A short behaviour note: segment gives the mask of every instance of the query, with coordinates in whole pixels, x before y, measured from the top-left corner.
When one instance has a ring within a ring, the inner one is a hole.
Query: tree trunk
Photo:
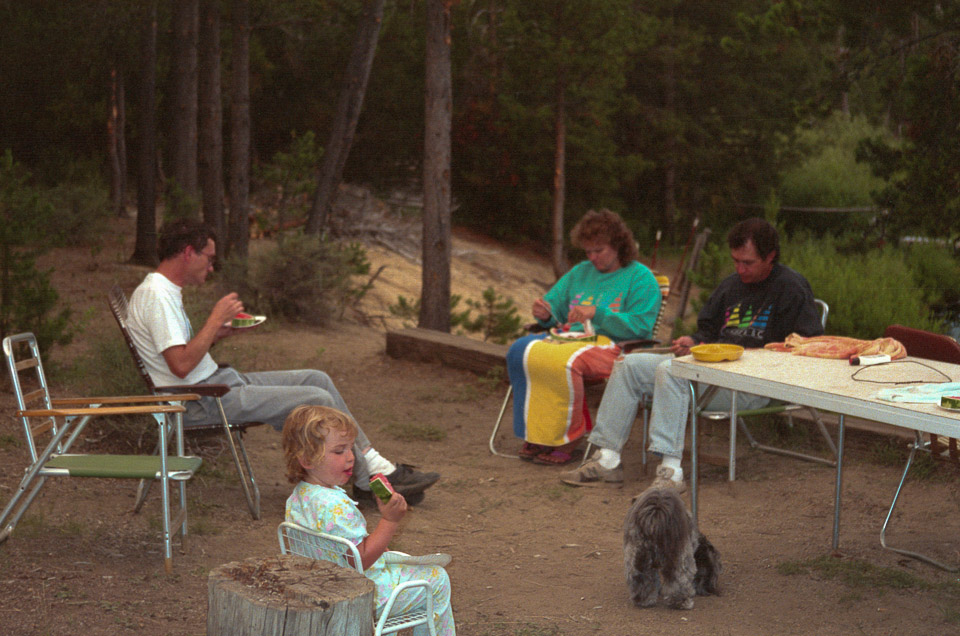
[[[218,243],[223,243],[226,238],[223,209],[224,186],[223,181],[223,155],[220,51],[220,9],[218,0],[202,0],[200,24],[199,75],[199,174],[202,196],[202,210],[204,222],[216,232]]]
[[[138,163],[137,210],[135,250],[129,261],[134,264],[153,266],[157,265],[156,189],[156,93],[155,95],[157,44],[157,15],[156,0],[149,5],[143,24],[142,45],[142,74],[139,101],[140,116],[139,121],[140,137]]]
[[[679,220],[679,216],[676,203],[677,162],[677,143],[675,126],[671,125],[666,137],[664,146],[664,197],[663,228],[668,236],[674,236]],[[665,116],[674,119],[678,118],[676,102],[676,64],[675,59],[676,47],[668,47],[664,81],[664,108]]]
[[[231,138],[230,161],[230,202],[229,229],[230,239],[224,251],[226,255],[234,254],[243,259],[247,258],[249,231],[250,111],[249,76],[249,43],[250,33],[248,0],[233,0],[233,33],[232,76],[230,122]]]
[[[171,161],[175,185],[181,190],[174,199],[183,199],[177,203],[188,207],[177,212],[184,213],[193,210],[197,202],[198,186],[197,176],[198,104],[197,100],[198,0],[173,0],[173,55],[171,60],[173,77],[173,105],[171,139]]]
[[[111,187],[110,198],[112,211],[115,217],[123,217],[125,212],[125,205],[124,194],[126,186],[125,178],[126,172],[124,133],[124,84],[122,75],[115,64],[110,72],[110,103],[107,126],[108,134],[108,152],[111,171]]]
[[[265,558],[250,558],[243,561],[224,564],[211,571],[208,577],[208,599],[207,636],[367,636],[373,632],[374,600],[375,587],[372,581],[355,571],[329,562],[289,555]]]
[[[553,190],[553,203],[551,216],[552,264],[555,276],[559,279],[569,268],[566,257],[564,238],[565,177],[566,108],[565,96],[565,84],[562,77],[558,77],[557,94],[555,109],[555,164]]]
[[[450,143],[452,100],[451,75],[451,0],[427,0],[426,55],[426,82],[424,168],[423,186],[422,289],[419,327],[450,332],[450,268],[451,246],[450,207],[450,175],[451,153]]]
[[[306,233],[317,233],[325,228],[335,193],[342,179],[342,172],[350,152],[355,131],[362,107],[383,18],[384,0],[366,0],[356,36],[354,46],[341,89],[330,137],[325,152],[318,180],[318,185],[306,223]]]

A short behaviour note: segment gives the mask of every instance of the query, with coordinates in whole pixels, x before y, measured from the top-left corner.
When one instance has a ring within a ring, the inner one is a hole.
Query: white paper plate
[[[256,321],[252,325],[238,326],[232,326],[232,322],[225,323],[225,326],[231,326],[235,329],[246,329],[258,326],[267,320],[266,316],[262,315],[256,315],[251,317]]]

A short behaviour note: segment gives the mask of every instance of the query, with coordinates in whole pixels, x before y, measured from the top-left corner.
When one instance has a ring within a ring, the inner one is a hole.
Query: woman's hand
[[[588,320],[592,320],[596,314],[596,307],[592,305],[577,305],[568,313],[568,321],[571,323],[577,322],[584,323]]]
[[[552,308],[549,303],[542,298],[539,298],[534,301],[532,308],[532,314],[538,320],[546,322],[553,316]]]

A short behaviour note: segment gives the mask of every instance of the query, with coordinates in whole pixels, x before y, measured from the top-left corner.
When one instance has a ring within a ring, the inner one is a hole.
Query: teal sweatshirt
[[[560,323],[566,322],[569,311],[576,305],[592,305],[596,307],[596,315],[591,321],[595,331],[616,341],[650,337],[661,305],[661,293],[655,277],[647,267],[635,261],[611,273],[601,273],[588,261],[583,261],[572,268],[545,294],[544,299],[549,303]],[[544,327],[554,326],[558,323],[553,318],[539,323]]]

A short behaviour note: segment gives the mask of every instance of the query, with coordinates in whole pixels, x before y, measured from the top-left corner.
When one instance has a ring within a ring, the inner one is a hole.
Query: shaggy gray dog
[[[637,497],[626,517],[624,525],[624,562],[627,585],[634,603],[641,607],[654,606],[660,598],[667,606],[677,609],[692,609],[695,595],[719,594],[718,578],[721,568],[719,553],[696,528],[676,489],[668,487],[649,489]]]

